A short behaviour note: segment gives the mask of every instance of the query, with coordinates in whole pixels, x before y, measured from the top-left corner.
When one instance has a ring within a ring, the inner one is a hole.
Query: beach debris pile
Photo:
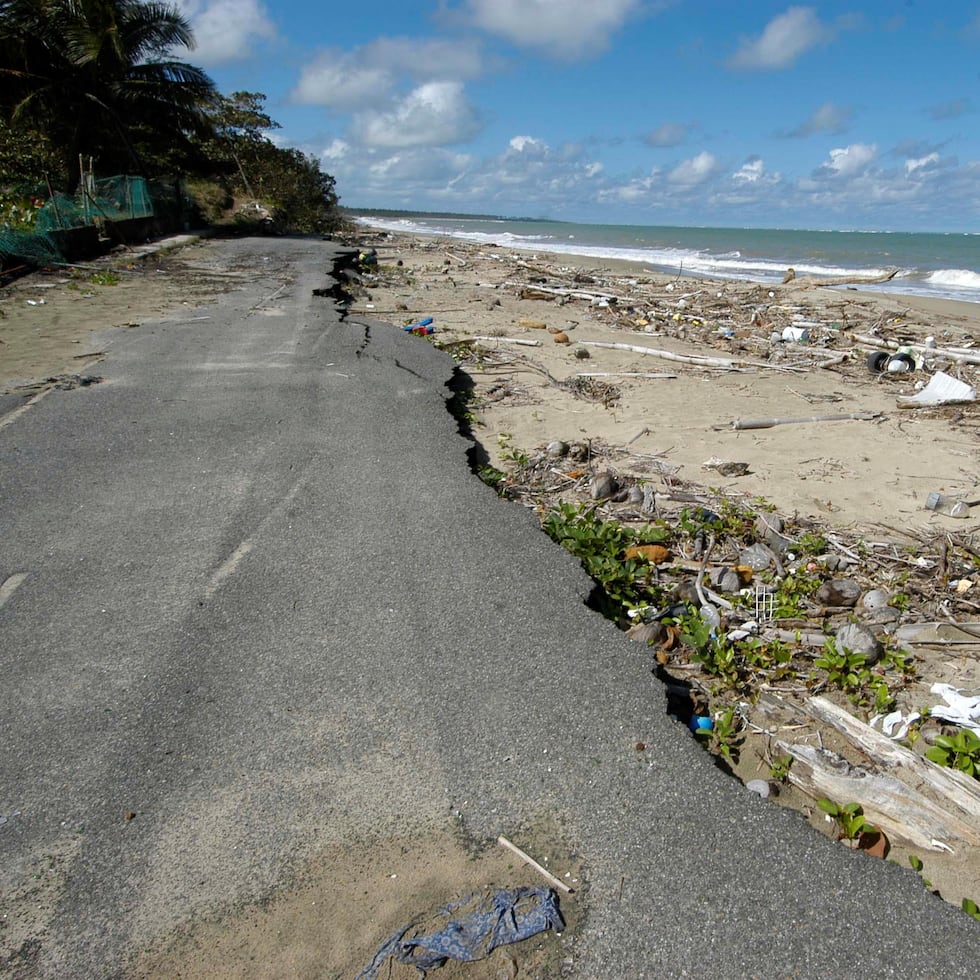
[[[751,790],[799,810],[853,846],[930,853],[929,878],[943,887],[943,859],[954,861],[980,842],[980,784],[968,767],[980,774],[980,750],[963,740],[975,734],[943,713],[947,687],[964,703],[980,693],[980,546],[975,537],[980,501],[923,491],[919,507],[931,523],[915,526],[830,527],[820,518],[785,512],[738,489],[759,462],[734,450],[703,458],[698,481],[683,478],[669,448],[643,452],[650,425],[621,440],[544,431],[528,446],[500,432],[479,475],[504,497],[536,511],[545,532],[574,555],[595,583],[590,602],[625,631],[667,690],[670,710]],[[832,291],[795,274],[780,284],[704,281],[561,265],[558,260],[484,246],[411,239],[412,269],[386,264],[382,238],[376,288],[364,283],[379,313],[406,324],[439,314],[442,327],[434,341],[479,383],[479,396],[466,411],[537,406],[542,385],[615,413],[633,386],[690,375],[714,379],[766,374],[784,377],[793,394],[816,404],[843,400],[839,390],[798,390],[802,375],[833,376],[846,392],[888,386],[896,417],[936,418],[973,441],[980,437],[976,392],[980,347],[952,312],[931,318],[851,289]],[[883,418],[875,411],[721,418],[709,429],[736,431],[838,422],[873,426]],[[560,333],[567,339],[566,371],[536,355]],[[483,332],[457,327],[477,305],[491,313]],[[434,277],[445,286],[437,309],[426,286]]]
[[[943,532],[907,548],[827,530],[812,521],[782,518],[761,500],[750,506],[742,499],[680,480],[664,460],[597,443],[569,444],[556,440],[528,453],[511,449],[508,470],[495,475],[499,493],[536,510],[547,533],[577,557],[600,589],[593,603],[650,653],[652,670],[666,683],[674,713],[741,775],[774,771],[814,803],[824,798],[859,802],[866,817],[892,841],[932,852],[980,844],[980,781],[945,771],[926,756],[930,746],[956,735],[951,729],[980,699],[961,692],[965,675],[980,692],[980,669],[974,653],[980,644],[980,553],[971,536]],[[922,649],[932,647],[953,652],[940,675],[923,675]],[[954,658],[958,647],[973,659],[969,672]],[[958,629],[957,640],[942,632],[947,627]],[[950,703],[962,711],[952,723]]]

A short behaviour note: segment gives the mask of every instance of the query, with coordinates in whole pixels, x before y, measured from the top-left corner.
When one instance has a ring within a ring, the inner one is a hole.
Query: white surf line
[[[303,480],[299,480],[292,488],[266,516],[259,524],[254,534],[244,539],[231,553],[212,575],[204,594],[206,599],[212,599],[225,581],[233,574],[244,559],[253,549],[255,539],[272,520],[280,516],[283,510],[288,506],[299,491]]]
[[[7,578],[0,586],[0,609],[4,608],[3,607],[12,596],[20,585],[28,578],[29,573],[16,573]]]

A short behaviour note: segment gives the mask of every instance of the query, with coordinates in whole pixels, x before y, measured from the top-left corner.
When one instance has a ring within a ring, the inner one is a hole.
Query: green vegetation
[[[930,747],[925,753],[926,758],[941,765],[959,770],[975,778],[980,779],[980,738],[971,729],[962,729],[952,736],[938,735]]]
[[[171,57],[173,52],[195,47],[189,24],[176,5],[145,0],[0,0],[0,222],[13,231],[30,231],[34,202],[46,200],[54,191],[74,195],[83,170],[105,178],[119,173],[150,178],[182,176],[203,217],[213,222],[255,222],[282,232],[326,232],[342,224],[333,177],[321,172],[316,160],[295,149],[276,146],[266,134],[278,126],[264,111],[264,95],[245,91],[222,96],[204,70]]]
[[[878,833],[877,828],[867,821],[863,814],[863,808],[857,803],[838,804],[828,799],[821,799],[816,801],[819,809],[830,816],[836,822],[838,840],[856,841],[863,834],[869,834]]]

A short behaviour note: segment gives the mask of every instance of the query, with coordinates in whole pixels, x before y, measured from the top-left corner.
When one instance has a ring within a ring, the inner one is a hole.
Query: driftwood
[[[815,799],[828,798],[840,804],[854,802],[860,805],[868,819],[893,839],[900,839],[929,850],[948,850],[950,840],[975,846],[980,844],[980,829],[960,817],[948,812],[893,776],[875,774],[854,766],[829,750],[777,741],[778,750],[791,756],[794,761],[787,776],[793,784]]]
[[[862,413],[846,413],[799,417],[778,417],[759,419],[738,419],[726,424],[712,426],[713,430],[721,430],[725,429],[738,430],[763,429],[785,424],[793,424],[849,420],[872,420],[880,418],[882,413],[878,412],[874,413],[866,412]]]
[[[580,341],[581,346],[620,350],[703,367],[713,367],[733,371],[741,370],[741,366],[746,366],[798,373],[806,373],[809,369],[746,359],[736,359],[699,355],[686,355],[664,350],[629,344],[593,341]]]
[[[534,347],[541,346],[541,342],[537,340],[528,340],[517,338],[482,336],[474,336],[469,339],[475,341],[509,343],[524,346],[530,346]]]
[[[677,379],[677,374],[667,373],[633,372],[580,372],[575,376],[590,378],[617,377],[628,377],[651,379]]]
[[[811,716],[830,725],[846,737],[874,762],[882,767],[906,772],[910,775],[925,782],[964,812],[975,818],[980,818],[980,782],[960,771],[940,766],[918,755],[856,718],[844,709],[822,697],[814,697],[801,706]]]
[[[826,279],[816,279],[811,276],[796,279],[791,282],[793,286],[804,288],[853,284],[857,285],[864,284],[875,284],[887,282],[893,279],[900,270],[896,268],[890,272],[877,276],[868,277],[856,276],[845,276]]]

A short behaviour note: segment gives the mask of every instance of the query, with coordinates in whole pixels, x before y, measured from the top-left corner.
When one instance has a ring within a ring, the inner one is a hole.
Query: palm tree
[[[103,173],[116,168],[145,172],[144,154],[171,150],[175,143],[185,143],[188,133],[207,129],[206,106],[215,96],[215,85],[201,69],[167,57],[174,47],[194,47],[190,26],[173,4],[140,0],[0,0],[0,107],[14,124],[28,125],[44,132],[60,150],[69,189],[77,183],[80,154],[94,157]]]

